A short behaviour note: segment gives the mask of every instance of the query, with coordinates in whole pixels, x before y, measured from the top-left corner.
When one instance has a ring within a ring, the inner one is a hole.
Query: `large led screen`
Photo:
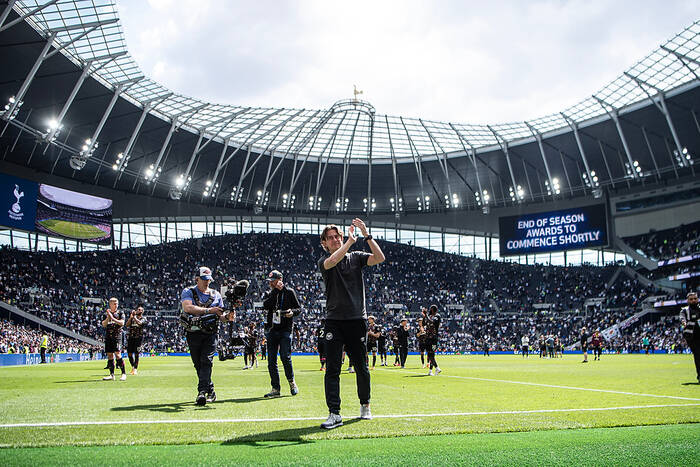
[[[508,256],[545,253],[568,250],[604,247],[608,245],[608,234],[606,208],[604,204],[600,204],[572,209],[504,217],[499,218],[499,239],[501,256]]]
[[[39,232],[52,236],[107,245],[112,241],[112,200],[72,191],[45,184],[40,184],[4,174],[0,174],[0,185],[2,192],[0,199],[4,202],[0,216],[0,224],[14,229]]]

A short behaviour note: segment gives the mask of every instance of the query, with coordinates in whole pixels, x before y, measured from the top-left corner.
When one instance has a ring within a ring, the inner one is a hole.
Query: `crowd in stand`
[[[0,353],[39,353],[42,340],[45,333],[27,326],[14,323],[4,319],[0,321]],[[55,335],[46,333],[48,340],[47,353],[84,353],[89,352],[91,346],[78,340],[59,335]]]
[[[193,239],[140,248],[82,253],[20,251],[6,247],[0,248],[0,300],[13,304],[42,318],[90,337],[101,339],[103,331],[100,324],[108,297],[116,296],[125,314],[142,303],[150,320],[144,336],[143,350],[186,350],[184,336],[177,319],[180,291],[193,284],[198,266],[207,265],[214,271],[214,287],[222,286],[224,279],[249,279],[251,283],[248,296],[238,314],[238,325],[256,321],[260,330],[264,314],[254,308],[268,288],[265,278],[270,269],[280,269],[284,274],[284,281],[295,288],[305,311],[295,321],[296,332],[294,350],[312,352],[316,347],[316,333],[323,315],[324,290],[316,262],[324,255],[316,235],[255,233]],[[603,329],[625,319],[639,309],[643,300],[655,292],[652,286],[645,286],[623,274],[614,275],[617,267],[524,265],[515,263],[482,260],[394,243],[379,241],[388,260],[365,274],[367,310],[388,330],[397,325],[400,317],[407,316],[414,327],[421,306],[437,304],[443,317],[440,345],[443,351],[464,352],[488,346],[493,349],[507,350],[517,346],[523,334],[527,333],[531,339],[543,333],[559,335],[565,345],[575,342],[581,325]],[[585,310],[588,299],[598,299],[597,307]],[[363,241],[358,241],[354,248],[367,248]]]
[[[645,256],[657,260],[661,260],[681,257],[700,252],[700,222],[696,222],[688,225],[682,225],[676,228],[672,229],[657,231],[652,231],[646,234],[630,237],[624,239],[631,247],[644,253]]]

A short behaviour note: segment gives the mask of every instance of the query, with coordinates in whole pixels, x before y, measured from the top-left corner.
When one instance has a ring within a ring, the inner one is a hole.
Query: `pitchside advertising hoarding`
[[[571,209],[552,211],[499,218],[499,230],[500,256],[510,256],[604,247],[608,245],[608,229],[606,205],[600,204]]]
[[[0,208],[0,225],[14,229],[41,233],[51,236],[107,245],[111,243],[112,235],[112,200],[72,191],[45,184],[40,184],[5,174],[0,174],[0,200],[3,204]]]

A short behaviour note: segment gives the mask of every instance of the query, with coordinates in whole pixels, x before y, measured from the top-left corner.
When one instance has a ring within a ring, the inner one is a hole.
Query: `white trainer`
[[[367,420],[373,419],[372,418],[371,412],[370,408],[370,404],[362,404],[361,406],[360,419]]]
[[[115,378],[114,375],[111,375],[103,377],[104,382],[105,381],[112,380],[112,381],[116,379]]]
[[[126,373],[122,373],[120,377],[120,381],[126,381],[127,378]]]
[[[429,376],[433,376],[432,368],[431,370],[430,368],[428,375]]]
[[[342,417],[339,414],[329,413],[328,419],[321,424],[321,428],[326,429],[332,429],[343,425]]]
[[[438,374],[442,372],[442,370],[438,367],[436,367],[435,372],[435,376],[439,375]]]

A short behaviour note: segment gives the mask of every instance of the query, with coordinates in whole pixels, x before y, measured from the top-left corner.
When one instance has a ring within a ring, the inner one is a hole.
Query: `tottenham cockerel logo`
[[[20,190],[19,186],[15,183],[14,193],[13,193],[17,201],[11,205],[11,210],[7,212],[10,218],[16,221],[22,221],[24,214],[20,205],[20,199],[24,196],[24,192]]]

